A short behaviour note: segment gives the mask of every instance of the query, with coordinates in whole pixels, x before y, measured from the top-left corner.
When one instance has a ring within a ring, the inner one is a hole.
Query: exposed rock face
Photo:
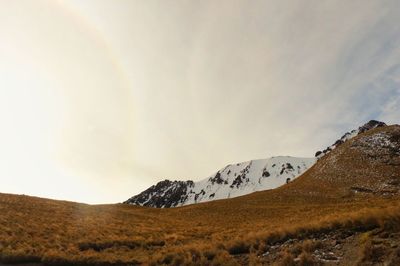
[[[143,206],[148,206],[162,208],[174,207],[220,199],[231,198],[248,194],[252,192],[276,188],[285,184],[290,180],[294,179],[305,171],[315,163],[316,158],[303,158],[283,157],[273,157],[268,159],[254,160],[246,162],[229,165],[219,171],[210,177],[197,182],[189,181],[173,181],[165,180],[126,201],[125,203]]]
[[[315,157],[320,158],[327,154],[348,140],[353,138],[359,134],[363,133],[372,129],[379,127],[388,126],[383,122],[382,122],[374,120],[370,120],[370,121],[357,129],[346,133],[339,139],[333,144],[322,151],[317,151],[315,155]]]
[[[374,128],[380,127],[387,126],[384,122],[382,122],[374,120],[370,120],[369,122],[360,127],[359,126],[358,132],[359,130],[358,134],[363,133]]]
[[[131,198],[124,202],[125,203],[139,205],[144,206],[159,207],[157,208],[165,207],[167,208],[176,206],[180,203],[185,201],[187,197],[187,190],[194,186],[193,181],[176,181],[164,180],[152,186],[146,190],[139,194]]]
[[[212,184],[216,183],[217,184],[223,184],[224,182],[224,181],[221,177],[221,176],[220,172],[216,172],[218,173],[213,177],[212,176],[209,180]]]

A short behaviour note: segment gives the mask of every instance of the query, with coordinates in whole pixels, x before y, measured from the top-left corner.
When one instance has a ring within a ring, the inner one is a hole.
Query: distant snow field
[[[286,156],[279,156],[266,159],[253,160],[235,164],[228,165],[211,176],[198,182],[186,181],[170,181],[166,180],[161,182],[138,195],[131,198],[126,203],[144,206],[161,207],[174,207],[209,201],[236,197],[259,191],[277,188],[293,180],[304,172],[316,162],[317,158],[301,158]]]
[[[279,187],[303,174],[309,168],[318,160],[347,141],[366,131],[379,127],[387,126],[384,122],[372,120],[356,129],[346,133],[333,144],[329,146],[325,149],[316,153],[314,158],[302,158],[286,156],[273,157],[266,159],[253,160],[235,164],[228,165],[211,176],[198,182],[188,181],[173,181],[165,180],[160,182],[139,194],[124,202],[130,204],[162,208],[174,207],[215,200],[231,198],[245,195],[253,192],[272,189]],[[378,135],[373,139],[368,141],[372,144],[390,145],[389,140],[382,135]]]
[[[316,158],[307,158],[283,157],[274,157],[266,159],[253,160],[227,166],[219,171],[214,175],[208,178],[195,183],[193,187],[189,191],[187,200],[180,205],[184,205],[220,199],[231,198],[248,194],[253,192],[276,188],[283,185],[288,181],[292,181],[315,163]]]

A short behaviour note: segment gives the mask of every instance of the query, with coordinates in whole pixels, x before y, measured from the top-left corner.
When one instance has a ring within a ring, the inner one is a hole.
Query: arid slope
[[[222,200],[170,209],[157,209],[124,205],[100,205],[96,206],[24,196],[0,194],[0,261],[5,262],[34,262],[53,265],[115,265],[154,264],[200,264],[207,265],[281,263],[285,265],[295,265],[308,260],[313,263],[331,263],[325,257],[314,254],[316,249],[323,253],[323,247],[315,248],[314,244],[330,246],[323,241],[339,241],[352,236],[357,239],[364,233],[380,230],[396,237],[400,215],[400,209],[397,203],[400,185],[400,126],[390,126],[375,129],[360,135],[340,146],[325,156],[314,166],[294,181],[278,189],[260,192],[228,200]],[[351,255],[342,253],[334,263],[348,265],[361,262],[350,260]],[[368,237],[364,245],[347,250],[358,253],[374,246]],[[393,262],[397,257],[395,244],[392,249],[383,251]],[[366,258],[363,263],[374,263],[375,258]],[[357,240],[347,240],[348,245],[356,246]],[[291,250],[300,245],[296,252]],[[360,256],[361,261],[366,256]],[[347,233],[335,234],[342,231]]]

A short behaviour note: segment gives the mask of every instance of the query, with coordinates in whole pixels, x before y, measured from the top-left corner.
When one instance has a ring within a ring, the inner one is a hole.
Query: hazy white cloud
[[[384,104],[381,115],[380,114],[380,119],[384,121],[387,121],[387,123],[395,124],[399,124],[400,118],[400,92],[398,89],[397,93],[394,97]]]
[[[389,124],[400,124],[400,65],[398,65],[388,71],[390,72],[386,74],[388,75],[384,75],[384,80],[377,84],[381,87],[377,91],[384,89],[390,92],[383,96],[379,95],[380,96],[375,96],[375,99],[381,97],[381,104],[377,108],[378,118],[383,121],[387,122]]]
[[[396,124],[399,119],[399,76],[397,72],[400,56],[400,2],[394,1],[120,1],[71,1],[44,2],[26,4],[1,2],[8,9],[1,14],[1,56],[10,60],[0,63],[0,69],[15,77],[11,80],[3,77],[2,96],[10,98],[10,89],[19,90],[28,86],[16,81],[21,74],[20,65],[30,64],[22,68],[28,77],[26,82],[35,85],[30,92],[45,105],[44,111],[36,113],[38,124],[32,127],[39,130],[34,136],[42,135],[43,124],[52,125],[46,136],[57,137],[48,146],[53,152],[39,157],[46,164],[47,157],[54,153],[62,159],[63,167],[57,171],[68,176],[71,184],[85,183],[88,191],[91,183],[96,182],[96,195],[107,193],[107,199],[122,200],[163,178],[190,179],[203,178],[229,163],[278,155],[313,156],[315,151],[329,144],[344,132],[357,126],[369,119],[380,118]],[[74,198],[90,201],[102,201],[100,196],[70,195]],[[22,104],[12,112],[26,114],[28,104]],[[22,115],[22,128],[14,128],[13,132],[19,132],[30,125]],[[42,97],[36,96],[46,90],[56,94]],[[27,132],[23,137],[29,144],[33,135]],[[8,127],[16,119],[9,118]],[[14,97],[11,105],[20,98]]]

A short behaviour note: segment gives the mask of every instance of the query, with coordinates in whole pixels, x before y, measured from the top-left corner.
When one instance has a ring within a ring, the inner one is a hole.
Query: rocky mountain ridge
[[[350,131],[345,134],[333,144],[315,154],[315,158],[299,158],[287,156],[282,156],[250,161],[228,165],[209,177],[199,181],[195,182],[191,180],[185,181],[171,181],[167,179],[156,184],[139,194],[130,198],[123,203],[144,206],[163,208],[175,207],[204,202],[221,199],[232,198],[263,190],[274,189],[294,180],[312,166],[320,159],[341,145],[361,134],[373,129],[386,126],[382,121],[371,120],[357,129]]]
[[[345,133],[340,139],[336,140],[333,144],[329,146],[325,149],[321,151],[317,151],[315,155],[315,157],[320,158],[327,154],[340,145],[352,138],[360,134],[375,128],[379,127],[388,126],[383,122],[382,122],[375,120],[371,120],[357,129]]]
[[[228,165],[209,177],[198,182],[188,181],[175,181],[165,180],[160,182],[139,194],[131,198],[123,203],[162,208],[174,207],[203,202],[220,199],[232,198],[248,194],[253,192],[276,188],[295,179],[315,163],[316,158],[298,158],[286,156],[281,156],[265,159],[255,160],[234,164]]]

